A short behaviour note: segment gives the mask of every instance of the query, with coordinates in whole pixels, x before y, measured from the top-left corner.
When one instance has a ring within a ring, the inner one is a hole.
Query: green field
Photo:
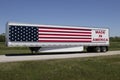
[[[111,42],[109,48],[111,50],[120,50],[120,42]]]
[[[110,37],[110,50],[120,50],[120,37]]]
[[[18,62],[6,63],[0,63],[0,80],[120,80],[120,55],[116,55],[118,56],[111,56],[101,57],[85,58],[67,59],[55,60],[37,61]]]
[[[29,48],[25,47],[9,47],[5,46],[5,43],[4,42],[0,42],[0,54],[15,54],[13,53],[17,54],[26,53],[30,53],[30,52]]]

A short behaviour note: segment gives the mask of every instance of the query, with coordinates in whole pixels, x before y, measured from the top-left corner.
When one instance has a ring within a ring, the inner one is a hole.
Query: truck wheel
[[[101,48],[101,52],[106,52],[108,50],[106,46],[102,46]]]
[[[94,48],[94,51],[99,53],[100,51],[101,53],[101,48],[98,46]]]

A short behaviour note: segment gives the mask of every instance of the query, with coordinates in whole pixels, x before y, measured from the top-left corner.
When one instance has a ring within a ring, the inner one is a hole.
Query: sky
[[[63,25],[78,26],[97,27],[103,28],[106,27],[110,29],[110,36],[120,36],[120,0],[0,0],[0,33],[5,33],[6,23],[8,22],[27,23],[36,24],[40,24],[59,25]]]

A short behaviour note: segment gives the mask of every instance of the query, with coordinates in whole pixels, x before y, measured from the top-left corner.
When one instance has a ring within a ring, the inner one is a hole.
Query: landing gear
[[[29,47],[29,49],[30,49],[32,53],[38,53],[38,52],[41,47]]]

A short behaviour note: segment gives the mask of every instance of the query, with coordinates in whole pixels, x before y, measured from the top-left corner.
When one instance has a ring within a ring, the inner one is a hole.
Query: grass
[[[110,50],[120,50],[120,42],[110,42],[110,48],[109,46]]]
[[[17,54],[26,53],[30,53],[30,52],[29,48],[25,47],[9,47],[5,46],[5,43],[4,42],[0,42],[0,54],[15,54],[13,53]]]
[[[30,50],[26,49],[27,50],[22,49],[24,50],[20,49],[22,50],[17,49],[19,50],[15,49],[10,49],[12,50],[0,50],[0,55],[5,54],[22,54],[23,53],[24,54],[31,53]]]
[[[34,61],[20,62],[4,63],[0,63],[0,80],[120,80],[120,55],[116,55],[118,56],[112,56],[100,57],[86,58],[68,59],[54,60],[38,61]]]

